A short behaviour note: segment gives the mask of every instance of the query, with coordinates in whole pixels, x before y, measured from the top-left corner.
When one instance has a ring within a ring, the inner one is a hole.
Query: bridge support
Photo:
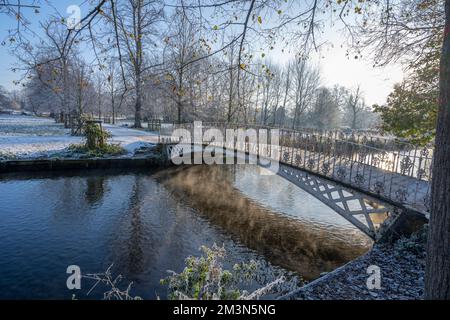
[[[382,238],[382,232],[389,226],[400,216],[401,210],[359,192],[353,191],[333,182],[319,177],[310,173],[284,165],[280,165],[279,175],[313,196],[325,204],[354,225],[371,238],[376,241]]]

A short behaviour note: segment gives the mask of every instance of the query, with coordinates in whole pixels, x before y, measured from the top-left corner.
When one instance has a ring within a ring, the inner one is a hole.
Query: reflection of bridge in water
[[[247,247],[263,254],[271,262],[286,269],[298,272],[307,281],[315,279],[324,271],[331,271],[367,252],[372,243],[369,238],[334,217],[329,220],[322,217],[330,212],[321,206],[315,207],[319,216],[317,220],[311,220],[310,216],[301,214],[297,216],[290,215],[286,208],[293,204],[283,202],[284,208],[277,210],[257,200],[266,193],[262,184],[269,182],[274,183],[288,193],[297,187],[287,188],[285,183],[280,183],[278,177],[257,177],[264,169],[253,166],[227,166],[213,165],[211,166],[179,166],[160,171],[154,175],[170,192],[173,197],[195,209],[200,215],[213,225],[218,227]],[[237,181],[245,177],[245,186],[256,188],[260,186],[260,190],[252,190],[252,196],[243,191]],[[303,194],[294,192],[294,198],[301,201],[310,198]]]
[[[240,144],[235,141],[225,143],[196,141],[188,149],[194,153],[203,151],[206,145],[213,145],[215,152],[221,152],[225,149],[234,151],[234,156],[248,158],[255,155],[280,163],[277,174],[309,193],[327,205],[373,239],[377,240],[382,238],[400,218],[404,214],[420,213],[427,217],[431,174],[432,152],[429,148],[420,148],[407,144],[381,138],[369,138],[332,132],[320,133],[279,129],[279,145],[254,143],[250,137]],[[226,129],[240,129],[245,130],[256,128],[252,126],[226,125],[222,123],[203,123],[201,128],[195,128],[203,134],[208,129],[219,129],[225,138]],[[180,155],[182,147],[162,133],[159,140],[166,145],[167,154],[172,157]],[[180,124],[170,129],[186,129],[194,136],[194,124]]]

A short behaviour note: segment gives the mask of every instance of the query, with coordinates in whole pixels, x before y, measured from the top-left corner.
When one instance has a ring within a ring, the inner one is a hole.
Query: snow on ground
[[[83,137],[70,136],[70,130],[64,128],[63,124],[57,124],[52,118],[42,118],[26,116],[10,115],[0,115],[0,160],[3,158],[14,158],[25,159],[54,157],[65,152],[67,148],[72,144],[78,144],[83,142]],[[159,140],[156,134],[144,131],[110,125],[104,125],[104,128],[113,134],[110,142],[115,143],[119,143],[129,154],[133,154],[137,149],[144,147],[151,147]]]
[[[132,153],[138,149],[142,147],[148,147],[158,143],[158,134],[146,131],[133,129],[130,128],[104,124],[103,128],[110,132],[112,134],[111,143],[119,143],[127,152]]]
[[[15,115],[0,115],[0,136],[54,136],[65,135],[68,131],[60,124],[55,123],[54,119],[48,118],[41,118],[29,116]]]

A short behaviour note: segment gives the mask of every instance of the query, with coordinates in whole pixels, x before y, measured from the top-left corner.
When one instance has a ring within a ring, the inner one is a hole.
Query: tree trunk
[[[228,104],[227,118],[227,122],[230,123],[232,119],[233,105],[233,88],[234,84],[233,69],[233,63],[231,60],[229,76],[230,76],[229,97]],[[231,58],[233,54],[233,50],[231,53]]]
[[[112,105],[112,124],[114,125],[116,123],[115,118],[115,102],[114,93],[112,93],[112,97],[111,101]]]
[[[101,98],[99,94],[98,103],[98,115],[100,121],[102,116],[101,107]]]
[[[63,75],[63,108],[69,113],[70,113],[70,109],[68,95],[69,95],[68,82],[68,71],[66,59],[64,56],[62,61]]]
[[[136,93],[135,112],[135,122],[134,127],[137,128],[141,128],[142,126],[141,116],[142,102],[141,89],[140,76],[136,82]]]
[[[178,124],[181,124],[182,122],[183,97],[183,89],[184,91],[183,85],[184,69],[183,64],[183,60],[182,60],[178,79],[177,98],[177,112],[178,110],[177,118]],[[183,57],[182,55],[182,59],[184,59]]]
[[[136,50],[134,65],[135,70],[136,84],[135,82],[136,90],[135,113],[135,121],[134,128],[142,128],[142,92],[142,73],[143,51],[143,45],[142,40],[143,36],[142,27],[142,12],[144,5],[143,1],[139,0],[136,4],[137,5],[135,13],[137,13],[133,17],[133,25],[135,28],[135,36],[134,34]]]
[[[353,111],[352,127],[353,130],[357,129],[356,128],[357,112],[355,108]]]
[[[425,285],[425,299],[450,299],[450,142],[450,112],[449,108],[450,96],[450,40],[449,36],[450,26],[450,0],[445,0],[445,13],[446,19],[444,39],[441,58],[440,77],[440,95],[438,119],[436,136],[433,169],[433,173],[431,189],[431,213],[427,249]]]
[[[177,123],[180,124],[182,123],[182,104],[179,97],[178,96],[177,105]]]
[[[292,128],[293,130],[296,129],[297,125],[298,109],[298,105],[296,104],[294,112],[294,116],[292,124]]]

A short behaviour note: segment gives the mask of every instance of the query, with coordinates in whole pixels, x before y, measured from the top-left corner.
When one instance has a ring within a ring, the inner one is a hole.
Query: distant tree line
[[[50,112],[54,113],[67,112],[88,113],[99,117],[108,116],[114,119],[119,115],[134,118],[136,127],[146,118],[161,118],[167,121],[182,122],[197,120],[253,123],[294,128],[311,127],[322,129],[345,127],[356,129],[377,126],[378,118],[364,102],[363,93],[359,88],[325,87],[321,81],[320,69],[312,64],[307,58],[311,48],[305,47],[285,66],[270,61],[264,52],[257,54],[243,53],[243,47],[250,49],[249,44],[240,42],[241,38],[231,33],[222,33],[230,40],[218,39],[219,30],[229,28],[230,22],[215,25],[205,30],[205,17],[199,14],[197,9],[181,0],[169,6],[158,0],[130,0],[121,2],[112,1],[110,5],[101,7],[98,26],[88,25],[86,35],[71,39],[72,30],[68,29],[62,16],[51,16],[41,23],[40,40],[37,44],[17,32],[10,38],[10,44],[19,62],[15,71],[23,76],[16,84],[21,86],[20,95],[25,109],[34,113]],[[217,24],[229,14],[219,6],[215,9],[221,14],[217,19]],[[256,25],[263,25],[262,17],[252,17]],[[256,33],[264,41],[263,30]]]

